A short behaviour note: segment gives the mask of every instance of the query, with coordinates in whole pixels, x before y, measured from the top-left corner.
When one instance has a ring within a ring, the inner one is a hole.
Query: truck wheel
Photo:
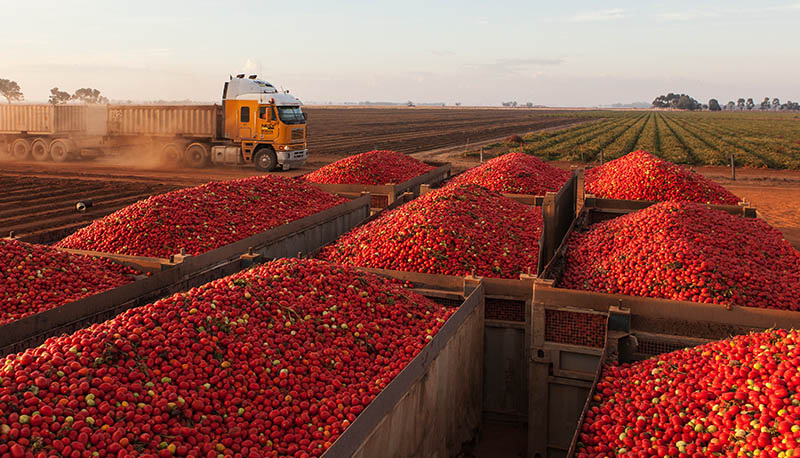
[[[28,139],[22,138],[17,138],[11,145],[10,151],[13,157],[18,160],[25,160],[29,158],[31,151],[31,143]]]
[[[42,138],[37,138],[32,142],[31,147],[31,155],[35,161],[46,161],[50,159],[49,149],[47,144]]]
[[[60,139],[56,139],[51,142],[49,147],[50,155],[55,162],[64,162],[68,160],[70,155],[70,148],[66,141]]]
[[[277,166],[277,157],[274,151],[270,148],[266,147],[262,147],[255,153],[254,160],[255,168],[260,171],[265,171],[270,172],[274,170]]]
[[[175,143],[168,143],[163,146],[161,150],[161,157],[164,163],[168,165],[178,165],[181,161],[181,157],[182,145]]]
[[[185,161],[191,168],[203,168],[208,164],[209,158],[208,148],[203,143],[192,143],[185,149],[184,156]]]

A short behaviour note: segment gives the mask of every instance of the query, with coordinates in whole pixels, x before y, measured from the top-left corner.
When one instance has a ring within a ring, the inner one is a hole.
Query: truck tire
[[[207,166],[209,161],[209,151],[205,144],[199,143],[193,143],[186,147],[184,154],[184,159],[187,164],[188,165],[193,168],[202,168]]]
[[[164,145],[161,149],[161,158],[165,165],[177,165],[181,163],[182,155],[183,145],[176,143],[169,143]]]
[[[66,141],[62,139],[56,139],[51,142],[49,147],[50,155],[55,162],[64,162],[68,160],[73,149],[70,144]]]
[[[31,147],[31,155],[33,159],[40,162],[47,161],[50,159],[50,154],[48,145],[44,139],[38,138],[32,142]]]
[[[262,147],[256,151],[253,161],[256,169],[262,171],[270,172],[276,169],[277,165],[277,157],[275,153],[271,148],[267,147]]]
[[[30,157],[31,149],[31,143],[28,139],[24,138],[18,138],[11,144],[10,151],[14,159],[19,160],[25,160]]]

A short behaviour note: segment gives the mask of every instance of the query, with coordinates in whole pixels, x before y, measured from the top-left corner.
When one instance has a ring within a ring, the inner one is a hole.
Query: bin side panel
[[[527,414],[528,394],[528,377],[527,360],[525,356],[526,340],[524,329],[516,328],[487,326],[485,330],[484,365],[484,410],[487,416],[500,420],[524,420]]]

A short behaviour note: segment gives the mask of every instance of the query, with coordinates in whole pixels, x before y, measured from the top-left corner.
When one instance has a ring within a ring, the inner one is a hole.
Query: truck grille
[[[291,139],[294,140],[299,140],[303,139],[304,135],[304,131],[303,127],[298,129],[293,129],[291,135]]]

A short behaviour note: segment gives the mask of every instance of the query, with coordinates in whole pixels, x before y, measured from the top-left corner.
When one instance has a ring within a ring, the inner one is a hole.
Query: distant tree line
[[[782,104],[778,98],[773,98],[765,97],[763,101],[757,107],[753,98],[739,98],[737,102],[731,101],[724,105],[721,105],[718,100],[713,98],[709,100],[708,104],[702,104],[693,98],[685,94],[681,94],[669,93],[670,94],[658,96],[652,103],[652,106],[656,108],[669,108],[689,110],[732,111],[751,111],[755,110],[764,111],[800,111],[800,103],[788,101]]]
[[[502,102],[501,106],[505,107],[516,108],[520,107],[529,108],[533,108],[534,106],[533,102],[528,102],[524,104],[521,104],[516,101],[510,101],[506,102]]]
[[[53,87],[50,91],[48,102],[52,104],[59,104],[66,103],[73,100],[89,104],[108,104],[108,99],[104,96],[102,96],[99,90],[92,88],[80,88],[73,94],[61,90],[57,87]],[[9,104],[15,101],[20,101],[24,100],[24,96],[18,83],[14,81],[0,78],[0,95],[6,98]]]

